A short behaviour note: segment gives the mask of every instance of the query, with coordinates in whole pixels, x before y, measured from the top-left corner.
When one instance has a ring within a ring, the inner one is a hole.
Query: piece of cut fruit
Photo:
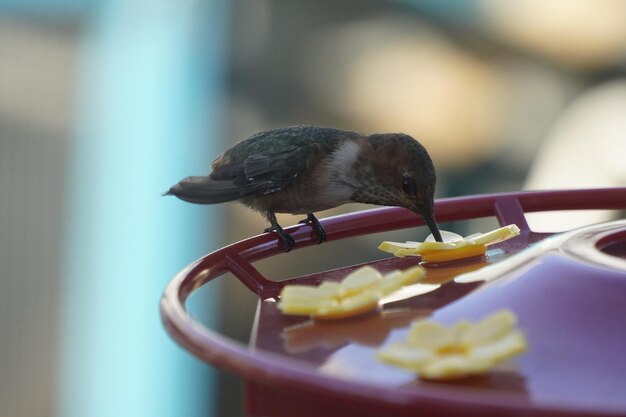
[[[452,249],[440,250],[425,251],[421,253],[422,261],[427,262],[436,263],[481,256],[486,253],[486,245],[481,245],[470,244],[457,247]]]
[[[287,285],[282,289],[277,307],[285,314],[300,315],[306,315],[328,320],[353,316],[378,308],[381,299],[405,286],[416,282],[425,276],[424,269],[418,266],[402,271],[393,271],[384,275],[371,266],[364,266],[352,272],[340,282],[325,282],[317,286]]]
[[[380,244],[379,249],[392,254],[397,257],[412,256],[420,256],[424,262],[431,262],[435,263],[480,256],[486,254],[486,246],[506,240],[516,236],[520,234],[520,230],[516,225],[512,224],[483,234],[474,234],[465,238],[458,239],[454,234],[445,233],[444,236],[452,240],[444,242],[437,242],[428,240],[424,242],[406,242],[404,243],[385,241]]]
[[[518,236],[521,232],[518,226],[513,224],[507,226],[496,229],[476,236],[472,236],[467,238],[470,242],[477,244],[489,245],[497,243]]]
[[[527,342],[524,333],[516,327],[517,319],[511,310],[500,310],[477,323],[461,320],[450,328],[434,322],[421,320],[414,323],[404,341],[396,342],[378,351],[377,356],[382,361],[417,373],[422,379],[455,379],[489,372],[500,362],[520,354],[527,349]]]
[[[349,295],[358,293],[368,288],[374,287],[379,284],[379,283],[382,278],[382,274],[374,268],[370,266],[364,266],[354,271],[344,278],[339,284],[339,288],[344,291],[345,295]]]

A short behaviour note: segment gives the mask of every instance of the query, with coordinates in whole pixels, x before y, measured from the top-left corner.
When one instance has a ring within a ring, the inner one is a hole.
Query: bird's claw
[[[277,233],[282,243],[284,252],[290,252],[293,248],[295,246],[295,242],[293,238],[286,232],[281,228],[273,227],[269,227],[263,231],[267,233],[273,232]]]
[[[325,230],[316,217],[312,214],[308,214],[306,219],[299,221],[299,223],[304,224],[310,224],[315,231],[317,235],[317,243],[320,244],[326,240],[327,235]]]

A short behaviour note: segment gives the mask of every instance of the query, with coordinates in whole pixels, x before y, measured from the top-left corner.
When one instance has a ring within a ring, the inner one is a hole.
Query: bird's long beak
[[[420,213],[426,224],[427,225],[436,241],[443,242],[443,240],[437,224],[432,210],[429,210],[424,213]]]

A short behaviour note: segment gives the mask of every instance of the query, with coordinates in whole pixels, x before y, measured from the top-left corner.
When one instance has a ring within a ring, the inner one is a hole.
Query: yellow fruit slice
[[[338,285],[332,286],[327,285],[318,287],[314,286],[296,285],[290,285],[284,287],[280,294],[281,299],[298,300],[308,301],[309,300],[328,300],[339,296],[341,292]]]
[[[287,285],[282,289],[277,307],[285,314],[306,315],[326,320],[342,318],[353,316],[378,308],[378,304],[381,299],[405,286],[416,282],[425,276],[424,269],[418,266],[402,271],[393,271],[383,276],[379,271],[369,266],[364,266],[352,272],[340,282],[325,282],[318,286]]]
[[[398,290],[407,285],[415,283],[424,278],[426,275],[425,271],[422,267],[416,266],[403,271],[394,271],[387,274],[382,278],[378,287],[384,297]]]
[[[377,270],[370,266],[364,266],[352,272],[342,280],[339,286],[345,295],[353,294],[375,286],[379,283],[382,278],[382,274]]]
[[[378,358],[386,362],[403,368],[415,371],[419,371],[423,365],[432,359],[435,354],[430,350],[424,350],[410,346],[404,343],[394,343],[377,353]]]
[[[507,226],[499,228],[489,232],[473,237],[466,239],[471,242],[477,244],[488,245],[500,242],[518,236],[521,232],[519,228],[514,224],[512,224]]]
[[[527,347],[527,343],[524,334],[520,331],[511,331],[506,335],[497,340],[476,348],[471,351],[470,358],[473,361],[483,361],[487,358],[497,362],[526,351]]]
[[[457,246],[452,242],[409,242],[403,243],[387,241],[383,241],[379,246],[379,249],[386,252],[395,254],[397,256],[408,256],[417,254],[426,251],[435,251],[453,249]]]
[[[460,343],[470,344],[488,343],[501,337],[512,330],[516,324],[516,317],[510,310],[503,310],[502,311],[487,317],[481,321],[460,331]]]
[[[469,244],[454,249],[434,251],[426,251],[421,253],[422,261],[427,262],[436,263],[475,257],[484,255],[486,252],[486,245],[479,245]]]
[[[433,322],[421,320],[414,323],[409,332],[407,339],[407,344],[418,349],[423,349],[432,350],[454,344],[456,340],[456,338],[454,330],[440,325]]]
[[[378,308],[378,303],[381,297],[377,291],[368,290],[361,293],[342,299],[337,307],[329,308],[320,308],[315,316],[317,319],[331,320],[355,316]]]
[[[430,241],[422,242],[408,242],[404,243],[385,241],[380,244],[379,249],[392,254],[397,257],[412,256],[420,256],[424,262],[429,262],[436,263],[485,255],[487,245],[507,240],[520,234],[520,230],[516,225],[512,224],[489,232],[484,234],[476,234],[463,239],[446,242],[434,242]]]
[[[508,310],[501,310],[476,323],[462,320],[449,327],[434,322],[422,320],[414,322],[404,341],[396,342],[380,350],[377,355],[380,360],[418,373],[420,378],[431,379],[454,379],[490,372],[498,363],[524,352],[527,348],[527,341],[523,332],[515,328],[517,320],[513,312]]]
[[[294,301],[287,299],[288,300],[283,300],[278,304],[278,308],[285,314],[300,315],[316,315],[320,310],[325,311],[338,311],[339,307],[339,301],[337,300],[295,300]]]

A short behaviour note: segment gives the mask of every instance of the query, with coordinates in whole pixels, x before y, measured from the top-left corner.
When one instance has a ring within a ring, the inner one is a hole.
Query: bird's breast
[[[354,180],[351,174],[351,168],[359,155],[359,147],[357,143],[350,140],[342,143],[335,151],[328,154],[320,154],[310,157],[306,169],[298,175],[294,182],[279,191],[264,195],[258,195],[244,198],[242,202],[260,211],[268,211],[281,213],[304,214],[325,210],[350,202],[355,190]]]
[[[349,202],[352,194],[352,191],[344,186],[325,188],[321,189],[313,186],[299,186],[293,185],[274,193],[265,195],[249,196],[243,198],[241,202],[255,209],[264,212],[270,211],[271,212],[297,214],[306,214],[333,208]]]

